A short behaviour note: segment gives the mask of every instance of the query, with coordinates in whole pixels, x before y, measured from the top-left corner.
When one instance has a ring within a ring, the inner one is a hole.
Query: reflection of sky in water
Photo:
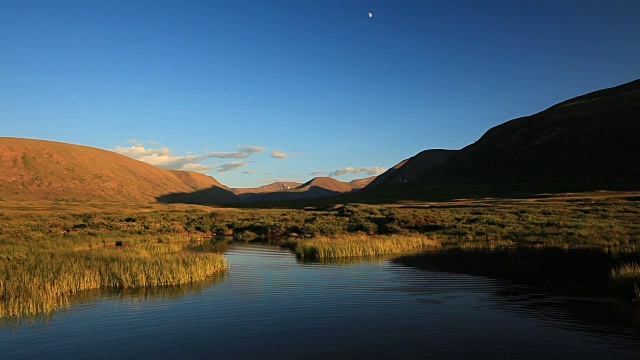
[[[589,313],[610,311],[615,302],[609,299],[588,299],[544,293],[532,293],[528,286],[512,285],[510,281],[431,270],[422,270],[379,259],[356,264],[298,264],[292,254],[275,249],[256,247],[236,247],[226,253],[232,268],[219,282],[159,296],[102,294],[96,298],[100,301],[75,306],[43,326],[26,326],[0,329],[0,352],[14,358],[42,355],[51,358],[112,358],[116,357],[195,358],[444,358],[495,357],[598,358],[611,357],[622,358],[640,354],[638,330],[624,321],[618,324],[585,320],[579,313],[586,302]],[[618,316],[627,311],[620,307]]]

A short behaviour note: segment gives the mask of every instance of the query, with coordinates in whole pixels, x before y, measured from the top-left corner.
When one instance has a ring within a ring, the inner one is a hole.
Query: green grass
[[[226,260],[220,254],[208,253],[185,252],[176,244],[164,245],[150,244],[141,246],[102,248],[86,250],[50,249],[34,249],[23,251],[7,251],[0,259],[0,317],[32,315],[54,311],[69,304],[69,296],[87,290],[101,288],[135,288],[176,285],[196,282],[227,268]]]
[[[352,257],[375,256],[387,254],[396,254],[432,248],[440,246],[440,242],[432,238],[424,236],[405,236],[401,235],[393,236],[388,235],[384,236],[350,235],[335,237],[326,237],[322,236],[306,240],[302,240],[295,242],[293,249],[297,257],[303,259],[312,259],[333,258]]]

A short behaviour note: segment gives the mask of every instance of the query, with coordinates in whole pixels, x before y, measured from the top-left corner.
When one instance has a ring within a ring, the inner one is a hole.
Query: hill
[[[257,188],[233,188],[232,191],[237,195],[248,194],[246,195],[254,194],[272,192],[294,189],[302,184],[298,182],[275,182],[270,184],[264,185]]]
[[[144,203],[155,202],[158,197],[172,193],[185,193],[193,191],[193,187],[204,186],[208,180],[202,179],[198,174],[167,171],[113,152],[85,146],[51,141],[5,137],[0,137],[0,198],[4,200],[26,201],[30,200],[85,201],[100,201],[118,203]],[[204,195],[201,202],[212,201]]]
[[[179,180],[192,189],[196,191],[213,187],[218,187],[227,190],[232,191],[228,187],[222,184],[212,177],[201,173],[191,171],[173,170],[166,170],[168,171],[179,179]]]
[[[455,151],[451,150],[435,149],[423,151],[411,158],[402,161],[373,180],[366,188],[369,190],[381,185],[390,184],[400,184],[412,181],[442,163],[452,155]]]
[[[371,182],[375,177],[354,180],[350,182],[344,182],[328,177],[316,177],[309,181],[296,187],[288,187],[275,191],[266,191],[259,193],[244,193],[239,196],[242,201],[247,202],[258,202],[281,201],[321,198],[348,193],[359,190],[363,187]]]
[[[368,185],[372,182],[378,177],[376,176],[371,176],[366,178],[358,179],[353,180],[348,183],[351,187],[352,191],[358,191]]]
[[[402,162],[386,172],[364,189],[362,193],[369,199],[438,199],[459,197],[514,196],[551,192],[568,192],[598,190],[636,190],[640,188],[640,145],[637,135],[640,131],[640,79],[620,86],[594,92],[565,101],[536,114],[512,120],[490,129],[475,143],[456,151],[428,150]]]

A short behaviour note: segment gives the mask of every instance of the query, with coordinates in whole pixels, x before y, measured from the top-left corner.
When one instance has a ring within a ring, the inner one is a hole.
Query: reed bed
[[[81,251],[67,250],[36,250],[28,252],[25,256],[0,259],[0,317],[32,315],[54,311],[69,304],[69,296],[85,290],[101,288],[137,288],[186,284],[202,280],[215,273],[225,270],[228,265],[223,256],[213,253],[184,252],[178,249],[179,244],[167,245],[150,244],[145,246],[93,249]]]
[[[640,301],[640,290],[638,286],[640,283],[640,264],[633,262],[629,263],[624,263],[617,267],[611,270],[611,279],[613,286],[617,288],[621,292],[628,296],[635,296],[635,299]]]
[[[305,240],[301,240],[295,243],[294,250],[297,257],[303,259],[339,258],[346,257],[379,256],[379,255],[403,253],[420,250],[428,248],[440,247],[440,242],[433,238],[421,235],[392,235],[378,236],[356,235],[345,235],[347,236],[331,237],[321,236]]]

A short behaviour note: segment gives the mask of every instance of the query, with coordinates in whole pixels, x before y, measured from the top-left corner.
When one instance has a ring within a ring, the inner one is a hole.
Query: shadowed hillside
[[[353,180],[348,183],[351,186],[352,190],[350,191],[358,191],[365,187],[375,180],[378,176],[371,176],[366,178],[358,179]]]
[[[425,151],[389,170],[362,191],[369,199],[439,199],[461,197],[503,196],[532,194],[548,192],[565,192],[599,190],[637,190],[640,186],[640,102],[640,79],[632,82],[571,99],[551,107],[537,114],[512,120],[490,129],[477,142],[457,151],[447,152],[445,158],[436,156],[440,150]]]
[[[261,186],[256,188],[233,188],[232,191],[237,195],[247,195],[249,196],[253,194],[272,192],[294,189],[302,184],[298,182],[275,182],[270,184]]]
[[[236,196],[231,189],[217,181],[216,179],[210,176],[196,172],[176,170],[166,170],[181,180],[185,185],[189,186],[192,190],[187,192],[174,192],[161,195],[155,199],[161,203],[181,203],[192,204],[211,205],[225,203],[231,203],[237,200]]]
[[[329,177],[317,177],[303,184],[296,189],[301,190],[307,190],[313,188],[320,188],[338,193],[349,192],[354,188],[348,183],[342,182],[333,178]]]
[[[393,167],[373,180],[370,184],[365,187],[368,189],[372,189],[378,186],[386,184],[401,184],[413,180],[439,165],[452,155],[456,151],[452,150],[433,149],[423,151],[411,158],[404,160]]]
[[[214,178],[210,176],[200,173],[191,171],[173,170],[167,170],[179,179],[179,180],[192,189],[196,191],[213,187],[218,187],[226,190],[230,190],[229,188],[219,182]]]
[[[245,202],[259,202],[282,201],[319,198],[326,197],[348,193],[359,190],[371,182],[375,177],[354,180],[350,182],[344,182],[328,177],[317,177],[309,181],[294,188],[287,186],[275,191],[264,191],[260,193],[243,193],[238,197]]]

